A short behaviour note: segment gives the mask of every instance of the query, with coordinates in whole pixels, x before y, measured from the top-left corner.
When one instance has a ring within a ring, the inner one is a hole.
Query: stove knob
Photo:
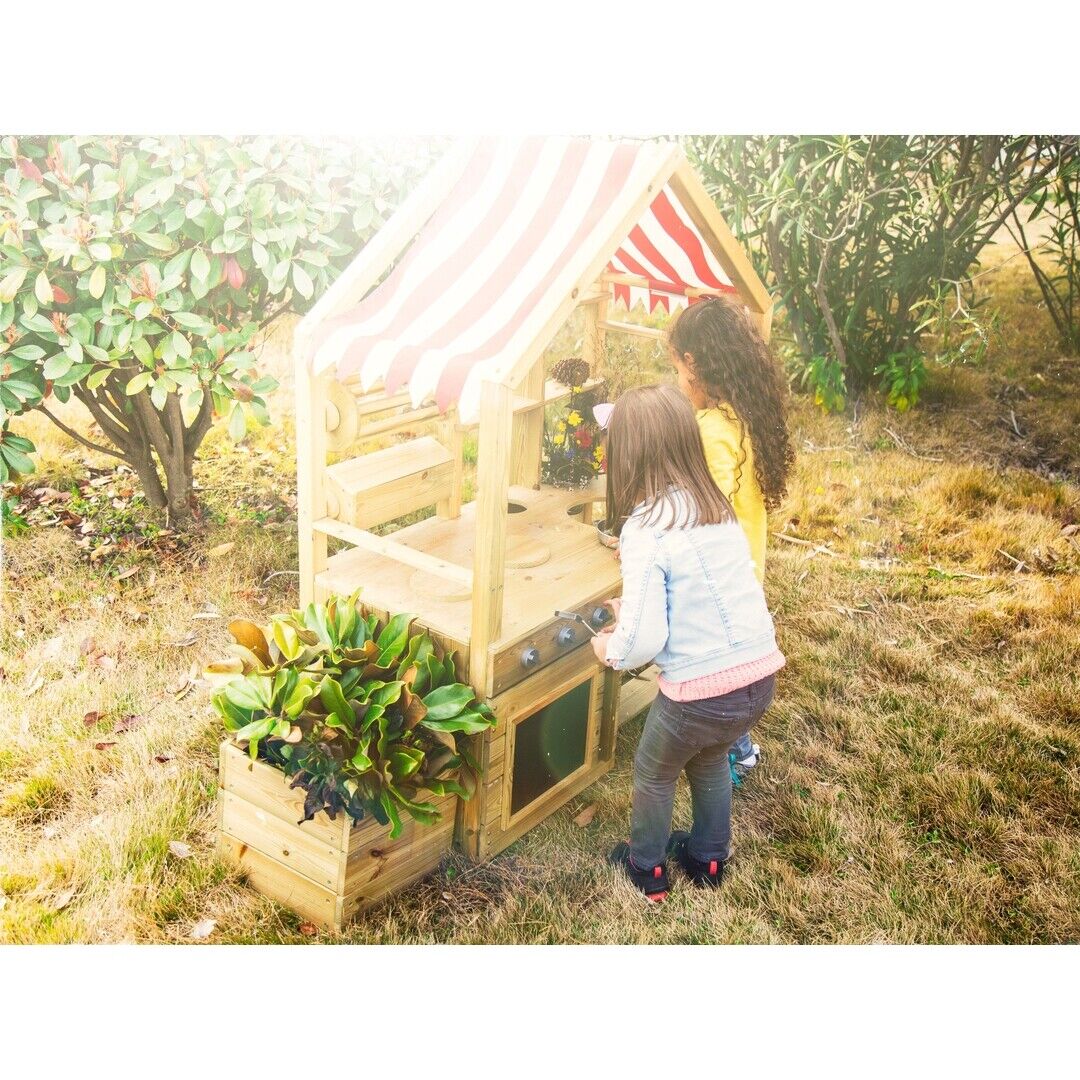
[[[558,632],[556,640],[560,646],[569,646],[574,644],[576,640],[576,633],[573,626],[568,625],[561,628]]]
[[[605,606],[597,606],[593,611],[590,617],[590,621],[594,627],[601,627],[608,623],[612,617],[611,611]]]
[[[531,647],[524,650],[520,659],[521,666],[526,669],[530,669],[536,667],[540,660],[540,655],[539,650],[535,647]]]

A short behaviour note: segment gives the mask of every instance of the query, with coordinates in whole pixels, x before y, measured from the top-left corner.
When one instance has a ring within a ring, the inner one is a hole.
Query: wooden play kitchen
[[[418,826],[413,840],[432,849],[393,880],[398,887],[432,868],[452,842],[473,859],[492,857],[611,768],[622,692],[620,676],[600,666],[588,644],[591,634],[569,612],[598,629],[611,618],[605,602],[621,593],[619,565],[591,522],[602,514],[603,476],[586,489],[565,489],[540,483],[545,410],[572,393],[545,373],[543,352],[576,308],[583,308],[585,331],[581,352],[595,380],[600,374],[607,332],[660,336],[660,331],[613,318],[614,307],[642,302],[671,312],[712,293],[737,294],[767,335],[771,313],[770,298],[677,145],[564,139],[478,140],[453,148],[298,325],[295,338],[301,604],[362,588],[361,607],[383,618],[410,611],[442,646],[459,654],[459,675],[489,702],[499,722],[474,745],[483,780],[472,800],[458,804],[455,827],[428,838]],[[340,853],[381,842],[363,827],[343,828],[338,821],[323,845]],[[475,494],[466,502],[466,434],[476,437]],[[627,686],[636,713],[649,702],[651,682]],[[249,845],[246,865],[256,888],[261,884],[250,851],[274,854]],[[362,905],[350,900],[330,922],[339,924]],[[222,775],[228,795],[234,766],[225,757]],[[330,555],[330,537],[344,545]]]

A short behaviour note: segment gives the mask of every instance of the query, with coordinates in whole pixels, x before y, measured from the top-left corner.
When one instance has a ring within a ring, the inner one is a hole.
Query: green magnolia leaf
[[[0,302],[7,303],[13,300],[23,283],[27,275],[27,268],[17,267],[0,280]]]
[[[294,286],[299,293],[306,299],[310,299],[312,297],[314,290],[313,282],[308,274],[299,263],[294,262],[292,265],[292,278]]]
[[[140,241],[146,245],[156,250],[166,252],[171,252],[176,246],[175,241],[166,235],[161,233],[147,232],[139,232],[135,234]]]
[[[470,711],[461,713],[449,719],[439,720],[432,720],[430,715],[421,720],[419,726],[430,730],[448,733],[459,732],[469,735],[477,734],[488,729],[492,726],[492,721],[488,718],[477,712]]]
[[[422,699],[428,711],[423,723],[428,726],[434,721],[445,721],[460,714],[475,698],[475,693],[471,686],[458,683],[454,683],[434,689]]]
[[[346,700],[340,684],[335,679],[328,677],[323,680],[320,689],[320,700],[327,710],[338,718],[339,722],[347,728],[352,728],[355,719],[353,711]]]
[[[380,650],[379,665],[385,666],[396,662],[408,644],[409,636],[409,627],[416,618],[416,614],[398,614],[391,619],[379,636],[376,642]]]

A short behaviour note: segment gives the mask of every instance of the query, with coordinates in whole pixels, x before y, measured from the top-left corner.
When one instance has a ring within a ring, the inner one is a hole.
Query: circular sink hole
[[[581,504],[576,504],[568,508],[566,512],[567,516],[576,517],[583,513],[586,507],[586,503],[579,503]]]
[[[507,508],[509,514],[517,514],[525,511],[526,507],[522,504],[510,501]]]

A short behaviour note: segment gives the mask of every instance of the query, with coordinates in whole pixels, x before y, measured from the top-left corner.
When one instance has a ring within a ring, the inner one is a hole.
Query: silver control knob
[[[604,606],[597,606],[591,614],[590,619],[593,626],[598,627],[603,626],[611,620],[612,614],[610,610]]]
[[[576,633],[573,626],[564,626],[558,631],[556,639],[557,643],[561,646],[568,646],[574,644],[576,640]]]
[[[540,651],[535,647],[529,647],[523,651],[521,656],[520,661],[522,667],[528,669],[536,667],[540,660]]]

